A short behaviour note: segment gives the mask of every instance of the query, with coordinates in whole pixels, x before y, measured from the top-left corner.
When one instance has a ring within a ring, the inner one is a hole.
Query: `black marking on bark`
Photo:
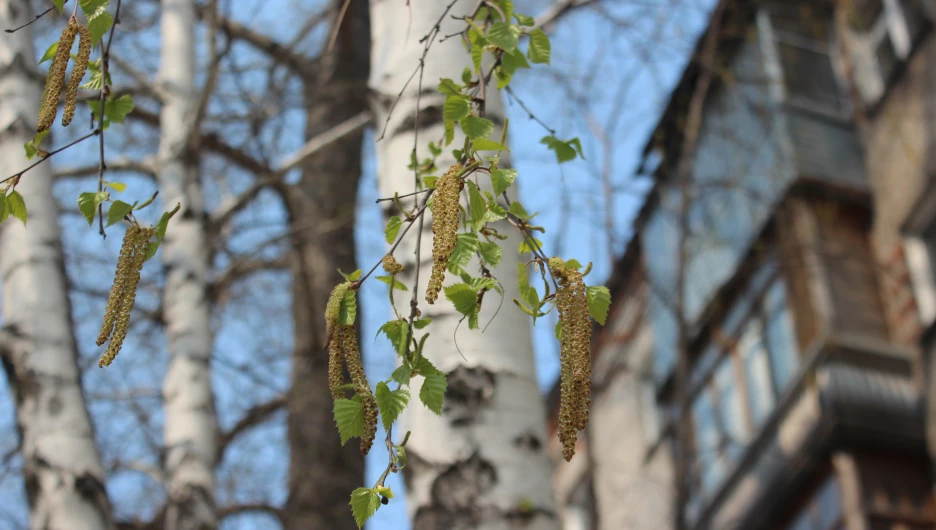
[[[489,399],[493,396],[496,386],[494,373],[482,367],[472,367],[460,366],[449,374],[447,390],[445,396],[444,414],[449,418],[453,426],[465,426],[473,423],[478,415],[484,410]]]
[[[535,434],[527,432],[514,438],[513,443],[518,447],[522,449],[527,449],[536,452],[542,448],[542,442]]]

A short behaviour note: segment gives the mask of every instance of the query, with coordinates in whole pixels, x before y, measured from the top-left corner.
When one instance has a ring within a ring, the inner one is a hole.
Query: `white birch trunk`
[[[186,145],[188,127],[198,102],[195,84],[195,6],[193,0],[163,0],[162,5],[160,82],[167,93],[161,113],[161,135],[158,156],[158,180],[163,204],[169,209],[179,202],[183,207],[172,220],[162,245],[162,257],[166,273],[164,313],[170,359],[163,387],[165,413],[164,440],[167,452],[165,461],[169,501],[166,523],[167,530],[203,530],[217,527],[217,518],[214,501],[215,480],[214,475],[218,446],[218,425],[211,383],[210,363],[213,343],[207,287],[207,273],[210,265],[209,244],[204,224],[205,216],[196,155]]]
[[[496,228],[511,237],[502,243],[504,255],[501,265],[492,272],[503,284],[507,297],[496,318],[484,333],[469,330],[466,322],[458,329],[457,342],[464,359],[457,350],[453,339],[460,316],[443,296],[433,305],[428,305],[422,296],[431,268],[431,231],[427,222],[421,246],[420,301],[421,315],[433,317],[425,353],[438,368],[450,374],[443,413],[440,418],[417,402],[410,406],[405,428],[413,431],[407,449],[409,464],[406,469],[409,505],[414,530],[475,528],[489,530],[515,528],[520,522],[528,529],[559,529],[551,487],[551,469],[546,452],[544,403],[536,382],[530,320],[509,301],[518,297],[516,273],[517,251],[521,238],[508,223]],[[401,2],[371,0],[373,46],[371,84],[378,94],[375,111],[378,137],[389,107],[419,61],[423,47],[418,41],[437,22],[448,2],[436,0],[412,0],[410,10]],[[382,197],[414,190],[414,173],[407,168],[414,143],[413,117],[418,89],[415,79],[395,108],[386,136],[377,146],[379,181]],[[443,136],[442,114],[443,96],[435,90],[441,77],[460,79],[462,70],[472,62],[458,37],[442,43],[435,42],[426,60],[419,126],[420,157],[429,156],[424,145]],[[504,117],[501,99],[492,85],[487,92],[486,116],[500,126]],[[415,238],[409,238],[394,254],[410,271],[414,265]],[[498,309],[498,294],[487,293],[480,319],[482,329]],[[442,36],[459,31],[465,24],[447,17],[442,21]],[[464,0],[457,2],[450,13],[458,16],[468,14],[476,2]],[[401,314],[409,314],[409,298],[398,300]],[[422,382],[413,380],[414,401]],[[452,158],[439,161],[442,168],[452,163]],[[477,267],[470,264],[468,270],[477,276]],[[463,140],[457,136],[452,146],[460,146]],[[444,284],[454,283],[449,273]],[[407,39],[410,15],[413,23]]]
[[[0,226],[0,280],[3,284],[2,327],[0,331],[0,357],[15,395],[18,430],[22,441],[23,471],[30,516],[30,528],[37,530],[100,530],[113,528],[105,486],[105,480],[82,390],[63,259],[57,205],[53,197],[50,167],[46,162],[25,174],[15,189],[24,197],[28,210],[27,229],[17,219],[9,219]],[[31,75],[35,69],[31,27],[0,37],[0,166],[4,178],[28,165],[22,145],[33,138],[42,87]],[[14,28],[33,19],[34,14],[27,1],[0,0],[0,28]]]

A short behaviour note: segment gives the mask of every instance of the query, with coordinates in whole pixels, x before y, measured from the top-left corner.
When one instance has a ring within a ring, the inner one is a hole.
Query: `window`
[[[854,0],[847,18],[848,48],[854,66],[855,84],[865,103],[873,104],[884,94],[888,83],[901,63],[907,59],[915,45],[929,29],[932,12],[932,0]]]
[[[792,382],[799,368],[797,344],[785,286],[772,260],[760,268],[750,281],[747,291],[739,296],[724,321],[713,334],[709,344],[693,365],[692,388],[700,387],[692,403],[697,493],[707,496],[715,492],[734,465],[742,456],[753,435],[773,413],[780,398]]]
[[[770,32],[776,48],[776,58],[783,73],[787,101],[796,105],[844,117],[848,109],[834,67],[831,51],[832,36],[831,27],[832,16],[828,10],[812,3],[787,1],[770,5]]]

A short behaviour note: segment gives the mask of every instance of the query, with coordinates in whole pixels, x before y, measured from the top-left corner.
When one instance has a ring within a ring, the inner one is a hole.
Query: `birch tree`
[[[181,215],[172,230],[167,232],[162,245],[162,257],[166,274],[163,309],[170,359],[163,386],[165,417],[164,433],[166,485],[168,496],[166,530],[203,530],[217,526],[214,499],[214,469],[216,465],[219,433],[211,382],[211,359],[213,342],[210,305],[207,295],[207,275],[210,268],[210,250],[197,161],[198,156],[191,138],[199,123],[199,94],[195,85],[195,3],[190,0],[164,0],[161,6],[161,62],[159,79],[164,95],[160,116],[161,134],[158,155],[157,177],[163,199],[168,204],[182,203]]]
[[[0,186],[0,197],[6,209],[21,220],[12,219],[0,225],[0,278],[3,284],[3,326],[0,330],[0,359],[14,391],[25,478],[31,529],[66,528],[78,530],[100,530],[113,528],[103,469],[95,445],[94,430],[85,406],[72,326],[56,205],[52,193],[52,178],[47,165]],[[0,158],[9,174],[25,165],[22,147],[34,137],[41,86],[35,81],[36,77],[31,28],[25,28],[0,40]],[[34,18],[28,1],[4,0],[0,2],[0,28],[17,28]],[[29,205],[28,215],[22,204]]]

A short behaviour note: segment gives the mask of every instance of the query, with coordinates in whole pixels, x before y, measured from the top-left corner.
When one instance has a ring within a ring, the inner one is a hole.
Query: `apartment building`
[[[616,301],[608,327],[595,333],[593,417],[572,465],[557,460],[554,481],[567,528],[733,530],[936,530],[932,466],[927,450],[926,424],[930,353],[936,346],[934,280],[936,249],[936,43],[932,29],[936,5],[926,0],[772,1],[726,0],[719,19],[703,34],[646,147],[641,171],[655,183],[637,220],[636,234],[609,282]],[[683,154],[686,117],[701,77],[711,72],[712,79],[695,150]],[[688,482],[688,499],[677,507],[675,479]],[[684,156],[692,156],[689,180],[676,175]],[[687,465],[676,466],[677,448],[688,449]],[[707,42],[715,43],[713,57],[703,57]]]

